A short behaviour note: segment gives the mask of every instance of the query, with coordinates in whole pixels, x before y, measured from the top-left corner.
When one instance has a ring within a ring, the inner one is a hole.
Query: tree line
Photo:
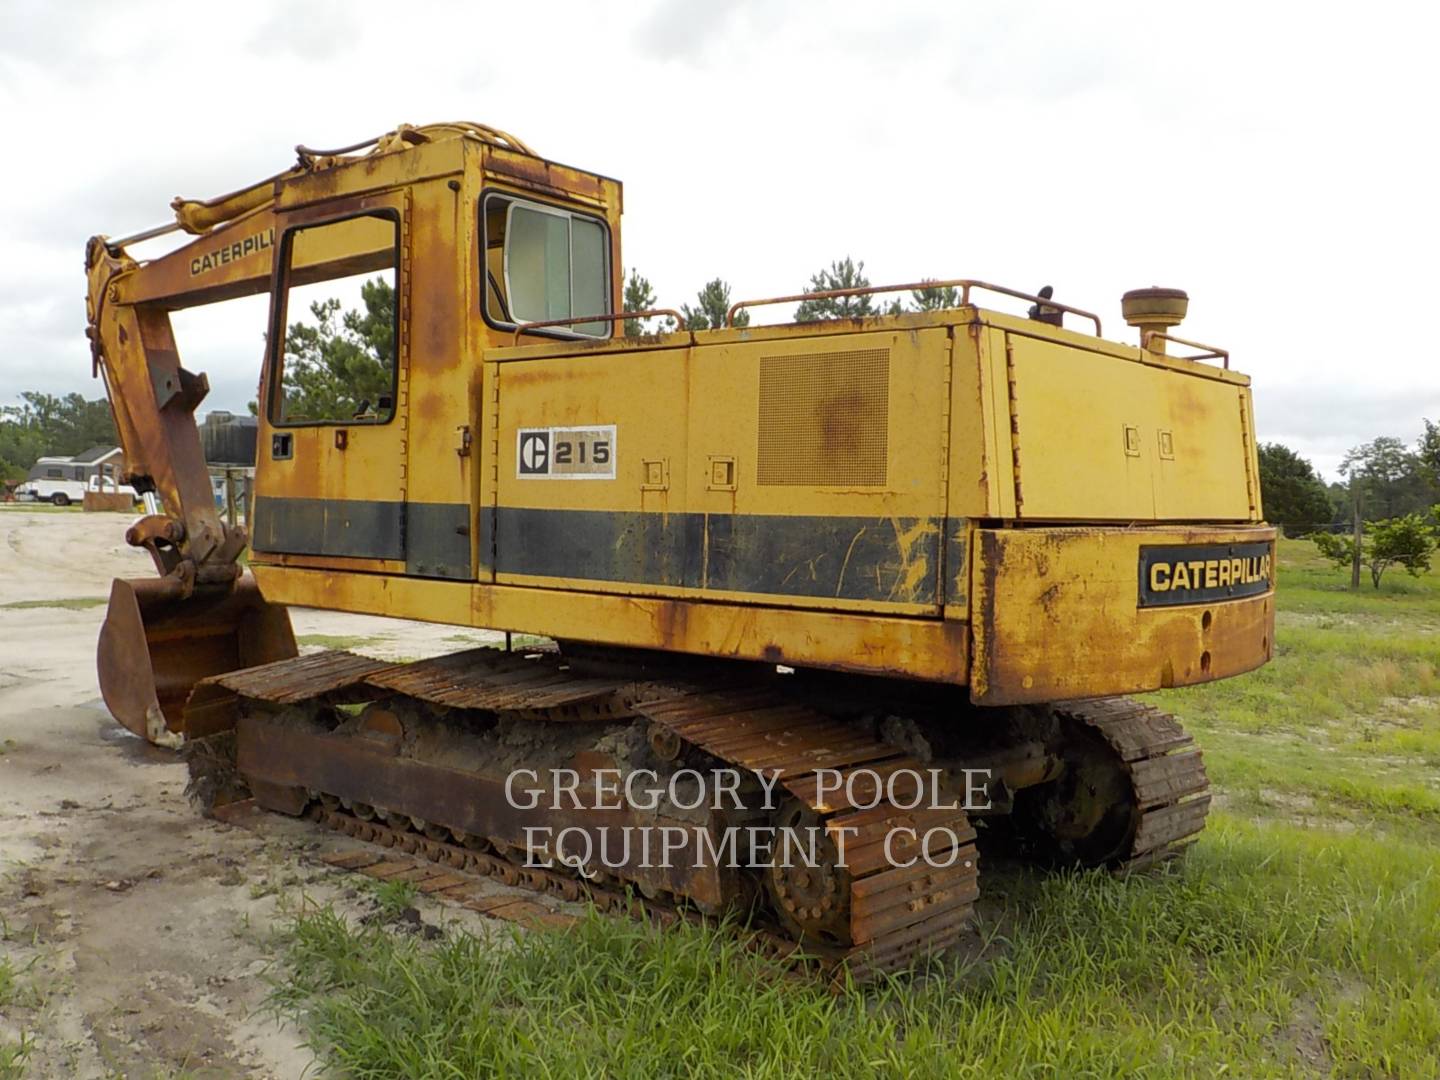
[[[97,445],[114,445],[118,441],[109,405],[105,399],[87,400],[79,393],[70,393],[61,397],[33,391],[21,393],[21,405],[0,406],[0,482],[23,480],[31,466],[42,456],[73,456]]]
[[[1262,443],[1258,449],[1260,476],[1266,520],[1285,527],[1288,535],[1298,536],[1351,524],[1357,500],[1364,514],[1375,519],[1388,519],[1426,511],[1440,500],[1440,424],[1424,418],[1422,435],[1412,447],[1397,437],[1383,436],[1351,448],[1340,462],[1341,480],[1326,484],[1308,461],[1282,443]]]
[[[826,320],[901,314],[908,311],[931,311],[960,305],[959,289],[932,285],[911,292],[910,298],[878,301],[874,295],[827,297],[800,301],[794,314],[794,322],[805,323]],[[721,329],[726,326],[726,317],[732,302],[730,285],[720,277],[707,282],[697,293],[695,305],[683,304],[679,310],[687,330]],[[864,262],[847,257],[834,261],[811,276],[803,293],[818,293],[871,287],[872,283],[864,271]],[[625,282],[622,311],[639,312],[654,308],[657,298],[651,283],[633,268]],[[676,330],[673,319],[665,317],[657,320],[625,320],[625,335],[634,336],[648,331],[654,321],[661,330]],[[732,327],[744,327],[750,324],[750,312],[737,311]]]
[[[1341,480],[1326,485],[1309,462],[1281,443],[1262,443],[1258,451],[1262,500],[1267,521],[1280,525],[1289,536],[1311,536],[1321,554],[1341,568],[1350,567],[1353,585],[1358,585],[1362,568],[1368,569],[1373,586],[1378,589],[1385,571],[1398,565],[1414,576],[1429,569],[1431,556],[1440,541],[1440,424],[1425,418],[1422,434],[1412,448],[1399,438],[1385,435],[1351,448],[1341,461]]]

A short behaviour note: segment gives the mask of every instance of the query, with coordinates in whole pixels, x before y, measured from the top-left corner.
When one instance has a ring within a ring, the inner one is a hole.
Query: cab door
[[[401,193],[390,193],[300,210],[287,216],[279,239],[260,430],[252,543],[260,562],[266,553],[307,558],[273,560],[325,564],[333,560],[371,560],[370,570],[403,571],[405,556],[405,383],[408,361],[399,316],[409,284],[402,260],[405,204]]]

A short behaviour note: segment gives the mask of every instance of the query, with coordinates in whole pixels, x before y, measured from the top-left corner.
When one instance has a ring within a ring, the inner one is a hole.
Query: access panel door
[[[671,596],[699,584],[702,536],[696,518],[683,512],[686,470],[688,350],[659,349],[639,352],[505,362],[493,365],[498,405],[497,501],[482,518],[482,548],[493,553],[496,583],[625,593],[630,595]]]
[[[1097,352],[1082,352],[1054,342],[1009,332],[1005,339],[1010,421],[1019,518],[1043,521],[1175,521],[1244,522],[1255,518],[1247,391],[1220,373],[1194,364],[1185,370]]]
[[[690,443],[687,508],[696,523],[703,560],[697,577],[707,597],[732,601],[904,615],[938,615],[943,570],[951,344],[946,327],[820,335],[807,331],[696,347],[689,386]]]
[[[381,561],[383,569],[401,570],[405,558],[404,401],[405,357],[398,318],[400,297],[408,284],[401,259],[403,219],[399,198],[382,196],[351,201],[342,216],[329,207],[326,217],[297,213],[282,234],[272,309],[270,353],[262,413],[252,545],[258,553]]]

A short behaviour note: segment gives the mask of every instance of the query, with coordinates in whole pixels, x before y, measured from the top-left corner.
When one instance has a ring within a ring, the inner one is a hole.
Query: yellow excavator
[[[621,183],[545,159],[512,135],[478,123],[399,128],[339,150],[300,148],[293,168],[216,200],[174,200],[175,224],[87,247],[89,337],[126,456],[125,481],[155,499],[126,537],[154,557],[156,578],[115,582],[97,653],[104,701],[120,723],[156,744],[201,748],[210,800],[239,796],[474,873],[576,896],[635,895],[647,906],[742,914],[814,955],[861,973],[893,971],[962,934],[977,896],[977,844],[1049,863],[1127,868],[1172,856],[1202,829],[1210,799],[1200,751],[1170,715],[1119,695],[1223,679],[1265,664],[1273,650],[1274,530],[1263,524],[1248,377],[1230,370],[1228,353],[1174,336],[1188,303],[1179,289],[1135,289],[1121,303],[1139,345],[1104,339],[1099,317],[1055,299],[966,278],[738,301],[720,329],[690,330],[675,311],[621,312]],[[271,296],[249,535],[217,515],[194,416],[208,383],[181,363],[169,323],[171,311],[263,292]],[[297,656],[288,605],[519,632],[532,644],[392,664],[337,650]],[[946,299],[937,309],[764,326],[736,316],[768,305],[919,289]],[[192,237],[167,254],[140,262],[126,249],[175,229]],[[806,858],[772,857],[779,834],[810,837]],[[658,831],[664,844],[606,845],[617,835]]]

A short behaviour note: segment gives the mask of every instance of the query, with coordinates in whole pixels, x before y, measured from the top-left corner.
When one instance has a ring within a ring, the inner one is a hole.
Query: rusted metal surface
[[[1111,865],[1117,870],[1143,866],[1176,855],[1202,831],[1211,802],[1210,787],[1201,753],[1173,717],[1154,707],[1121,697],[1055,706],[1058,714],[1075,719],[1098,734],[1118,759],[1130,786],[1129,797],[1136,812],[1133,828],[1124,841],[1124,849]]]
[[[266,603],[248,574],[229,587],[202,589],[187,597],[175,577],[134,580],[115,579],[97,646],[97,668],[102,695],[111,713],[130,730],[158,744],[174,743],[184,732],[184,705],[194,686],[212,675],[295,656],[297,650],[286,610]]]
[[[1142,337],[1142,348],[1150,349],[1153,341],[1158,340],[1169,342],[1200,350],[1197,354],[1181,358],[1194,361],[1217,358],[1223,361],[1223,368],[1228,370],[1230,365],[1230,355],[1228,350],[1195,342],[1158,331],[1145,331]]]
[[[209,391],[207,378],[182,367],[169,320],[169,309],[182,303],[137,304],[121,300],[125,283],[158,273],[149,266],[142,267],[126,254],[112,254],[98,236],[87,247],[89,333],[95,369],[103,375],[125,457],[123,481],[158,494],[168,515],[183,527],[183,534],[174,543],[181,559],[198,567],[207,562],[232,564],[245,544],[244,530],[226,528],[216,509],[194,413]],[[185,275],[185,284],[175,283],[176,290],[199,288],[188,276],[183,256],[171,255],[163,263]],[[263,269],[268,280],[269,263]]]
[[[733,327],[735,314],[745,308],[803,301],[939,288],[959,288],[961,292],[960,307],[969,306],[971,289],[979,289],[1033,302],[1043,307],[1073,314],[1088,319],[1094,324],[1096,337],[1103,336],[1101,321],[1096,314],[1048,298],[973,279],[948,279],[940,281],[924,281],[899,284],[827,290],[750,300],[741,300],[731,305],[726,314],[726,327]]]
[[[323,700],[329,692],[385,691],[455,708],[535,707],[541,699],[567,703],[596,691],[625,692],[648,743],[678,762],[699,751],[724,764],[777,776],[788,801],[770,809],[775,824],[822,829],[817,861],[774,864],[759,871],[772,918],[792,939],[861,978],[906,967],[926,951],[954,943],[965,930],[978,892],[976,833],[955,797],[916,799],[933,763],[874,735],[870,727],[807,707],[763,681],[725,690],[708,681],[645,683],[580,677],[557,654],[522,656],[479,649],[410,665],[385,665],[343,653],[323,654],[209,680],[249,699],[278,704]],[[256,716],[239,720],[238,765],[265,806],[297,814],[323,793],[326,821],[355,835],[426,852],[458,869],[482,863],[501,880],[542,890],[587,888],[571,873],[516,865],[530,845],[524,827],[577,828],[603,846],[599,828],[695,824],[631,807],[546,806],[520,811],[506,795],[504,778],[407,756],[411,725],[387,703],[372,706],[357,728],[333,732]],[[1065,849],[1082,863],[1129,870],[1175,854],[1203,828],[1210,797],[1201,755],[1173,718],[1153,707],[1120,698],[1054,706],[1059,735],[1041,736],[1021,711],[1013,744],[933,764],[996,769],[998,781],[1016,788],[1048,784],[1052,793],[1096,781],[1087,801],[1064,793],[1054,809],[1079,846]],[[741,874],[680,853],[661,866],[624,865],[618,873],[654,897],[685,897],[712,913],[747,901]],[[577,753],[570,766],[581,771],[619,766],[608,752]]]
[[[186,721],[209,733],[227,725],[219,719],[236,713],[229,703],[238,697],[280,705],[300,703],[345,690],[364,700],[386,690],[445,707],[519,715],[549,722],[589,722],[619,719],[634,715],[632,681],[576,677],[566,671],[555,653],[505,653],[495,649],[481,648],[403,664],[393,664],[344,651],[328,651],[241,670],[227,670],[200,681],[184,705]],[[200,720],[207,711],[214,719]]]
[[[607,845],[602,829],[663,828],[673,826],[684,828],[684,845],[674,849],[669,864],[645,861],[642,845],[628,845],[606,868],[643,887],[688,897],[708,911],[718,911],[735,892],[725,888],[727,872],[697,850],[696,824],[623,807],[539,805],[529,809],[512,805],[507,795],[507,778],[460,770],[396,755],[393,745],[360,737],[315,733],[281,726],[271,720],[243,717],[237,729],[237,766],[248,782],[258,779],[268,787],[256,799],[271,809],[293,814],[303,811],[304,792],[322,792],[342,800],[432,823],[523,852],[531,845],[527,828],[553,830],[547,835],[558,836],[562,830],[580,830],[588,836],[592,851]],[[605,849],[616,855],[616,844]]]
[[[175,214],[177,227],[193,235],[204,234],[217,227],[273,203],[276,184],[286,177],[296,175],[302,170],[293,168],[284,172],[273,175],[246,187],[206,200],[186,199],[180,196],[172,200],[171,207]],[[123,246],[126,241],[115,241],[115,247]]]
[[[628,715],[624,706],[616,703],[615,710],[607,713],[566,711],[610,702],[633,684],[627,680],[580,678],[564,669],[558,656],[506,653],[490,648],[479,648],[408,664],[389,666],[364,675],[367,685],[405,694],[448,707],[500,712],[524,710],[562,710],[557,719],[598,719]]]
[[[334,691],[363,683],[367,676],[393,666],[389,662],[377,660],[344,651],[326,651],[256,667],[228,672],[208,680],[244,697],[283,705],[304,702]]]
[[[492,126],[472,121],[455,121],[416,126],[405,124],[381,135],[335,150],[314,150],[301,145],[296,146],[296,153],[302,157],[330,157],[348,154],[373,146],[380,152],[408,145],[419,145],[442,137],[458,135],[478,139],[491,145],[532,157],[539,156],[530,146],[514,135]]]
[[[866,783],[872,769],[883,779],[903,769],[920,774],[919,761],[857,725],[793,703],[763,685],[721,692],[709,683],[653,684],[579,677],[556,655],[522,656],[481,649],[407,665],[387,665],[343,652],[324,653],[215,677],[206,686],[235,696],[242,704],[197,694],[194,702],[220,714],[251,701],[282,705],[325,700],[328,694],[385,691],[444,706],[493,712],[521,708],[568,719],[566,709],[599,696],[626,694],[636,720],[680,757],[693,747],[743,769],[777,773],[790,801],[776,811],[781,829],[790,819],[822,829],[818,863],[778,864],[763,872],[776,918],[792,936],[836,962],[856,958],[867,971],[892,970],[912,962],[918,950],[937,940],[953,940],[971,914],[977,869],[974,836],[963,811],[955,807],[900,809]],[[525,827],[578,828],[603,846],[602,828],[683,826],[690,846],[696,822],[630,807],[544,806],[522,811],[507,798],[504,779],[408,756],[400,751],[407,739],[371,737],[370,729],[399,729],[401,721],[384,705],[385,719],[339,733],[260,716],[241,715],[237,728],[238,767],[266,807],[296,814],[319,792],[367,817],[379,813],[392,826],[404,818],[459,837],[481,837],[505,851],[524,853],[530,842]],[[749,901],[737,869],[687,855],[688,846],[659,865],[624,865],[615,872],[654,895],[684,896],[708,912]],[[900,859],[915,857],[918,837],[940,827],[950,831],[925,853],[946,864],[896,867],[890,862],[892,830],[911,831],[892,846]],[[878,804],[862,810],[817,789],[819,769],[835,770],[847,796]],[[581,754],[573,762],[581,770],[616,766],[609,754]],[[891,788],[898,799],[910,797],[914,783]]]
[[[661,900],[649,900],[593,882],[582,882],[566,874],[540,868],[521,868],[499,856],[430,839],[412,830],[363,821],[341,811],[316,811],[315,818],[326,827],[367,844],[321,857],[330,866],[383,880],[413,881],[422,892],[495,919],[560,930],[575,923],[578,918],[526,898],[523,894],[482,892],[482,880],[510,887],[520,887],[564,902],[587,901],[603,912],[625,915],[665,926],[683,920],[699,923],[705,917],[693,910],[673,908]],[[739,932],[745,946],[758,952],[809,967],[812,960],[797,951],[794,944],[763,928]],[[833,965],[821,965],[822,971],[837,971]]]
[[[1270,587],[1257,595],[1211,598],[1201,591],[1174,606],[1139,606],[1141,548],[1192,545],[1228,559],[1234,546],[1274,543],[1275,530],[1267,527],[1191,527],[1115,530],[1075,528],[987,529],[977,530],[973,582],[974,646],[970,696],[975,703],[990,706],[1070,700],[1197,684],[1243,673],[1268,661],[1274,649],[1273,569]]]
[[[167,577],[178,569],[181,558],[179,546],[184,537],[184,526],[181,521],[163,514],[151,514],[139,519],[126,530],[125,539],[128,546],[145,548],[150,554],[159,574]],[[177,586],[180,581],[178,575],[176,580]]]
[[[699,693],[637,704],[636,711],[685,740],[745,769],[773,771],[784,786],[814,810],[828,809],[817,799],[813,777],[817,770],[862,765],[872,767],[905,757],[898,749],[882,742],[847,723],[793,703],[769,691],[759,690],[727,694]]]
[[[312,806],[309,812],[323,826],[364,843],[366,847],[344,850],[321,857],[326,864],[381,880],[407,880],[429,895],[493,918],[534,926],[563,929],[577,920],[520,894],[482,891],[481,879],[567,902],[588,901],[601,911],[666,925],[682,920],[700,923],[705,916],[696,910],[674,907],[661,898],[651,899],[595,881],[586,881],[560,870],[521,866],[499,854],[430,838],[409,824],[390,825],[361,819],[342,810],[327,810]],[[974,882],[961,882],[926,917],[849,950],[816,953],[802,949],[767,924],[746,928],[731,927],[746,947],[806,972],[830,977],[838,985],[848,978],[863,982],[908,966],[917,959],[955,945],[967,928],[967,920],[946,916],[973,903]],[[889,910],[907,909],[926,873],[911,870],[902,878],[874,877],[856,893],[866,911],[885,912],[881,898],[890,893]],[[894,901],[897,891],[907,898]]]
[[[924,767],[910,755],[856,725],[795,704],[773,692],[757,688],[729,693],[700,692],[640,703],[636,711],[679,738],[728,762],[778,775],[779,781],[796,799],[795,808],[781,808],[781,817],[822,827],[826,834],[818,865],[775,865],[767,869],[765,881],[777,918],[808,947],[835,950],[870,974],[906,967],[934,940],[953,941],[969,922],[978,890],[978,854],[965,810],[942,798],[912,810],[893,804],[888,795],[907,803],[915,787],[894,787],[870,809],[835,808],[829,789],[835,784],[858,800],[875,796],[874,777],[898,772],[918,781]],[[923,853],[913,847],[921,837],[942,836]],[[833,770],[822,796],[818,770]]]

